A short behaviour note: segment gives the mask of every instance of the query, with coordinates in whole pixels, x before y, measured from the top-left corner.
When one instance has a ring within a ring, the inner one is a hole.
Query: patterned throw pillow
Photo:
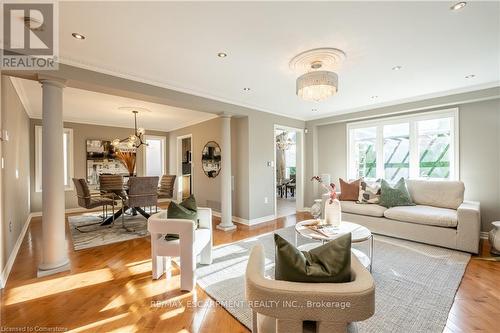
[[[361,181],[358,199],[357,203],[364,204],[378,204],[381,192],[381,185],[380,180],[373,182],[368,182],[363,180]]]
[[[407,188],[406,183],[404,178],[402,178],[392,187],[387,181],[383,180],[381,182],[381,193],[380,200],[379,204],[385,207],[389,208],[399,206],[413,206],[415,205],[412,200]]]

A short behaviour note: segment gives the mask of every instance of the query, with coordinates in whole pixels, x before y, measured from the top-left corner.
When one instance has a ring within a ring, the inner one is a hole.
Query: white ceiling
[[[151,130],[170,131],[214,118],[217,115],[179,108],[121,97],[68,87],[64,88],[63,104],[63,117],[65,121],[72,122],[131,128],[135,127],[132,111],[120,110],[121,107],[137,107],[146,108],[149,112],[140,112],[138,116],[138,126]],[[16,78],[11,78],[25,108],[31,118],[42,118],[42,95],[41,86],[38,82]]]
[[[500,2],[483,2],[469,1],[465,8],[453,12],[449,8],[453,2],[444,1],[424,2],[160,2],[60,2],[60,56],[64,63],[261,110],[301,119],[312,119],[457,92],[468,91],[500,85]],[[348,58],[338,71],[340,92],[332,98],[319,104],[300,100],[295,94],[295,75],[287,66],[291,58],[302,51],[320,47],[342,48]],[[86,40],[77,40],[70,35],[75,32],[85,35]],[[217,58],[217,52],[227,52],[228,58]],[[397,65],[403,66],[398,72],[390,69]],[[475,79],[465,79],[468,74],[475,74]],[[96,117],[105,117],[102,113],[95,112]],[[243,87],[251,87],[250,91],[243,91]]]

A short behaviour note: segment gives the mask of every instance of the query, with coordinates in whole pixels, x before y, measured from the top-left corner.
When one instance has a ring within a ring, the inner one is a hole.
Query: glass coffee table
[[[372,271],[373,253],[373,235],[369,229],[361,225],[350,222],[341,222],[339,228],[334,230],[334,235],[327,236],[319,231],[314,230],[308,227],[308,226],[320,223],[320,220],[311,220],[299,221],[295,226],[296,233],[304,237],[314,240],[319,241],[323,244],[336,238],[340,235],[351,232],[352,238],[351,243],[359,243],[367,241],[369,242],[369,251],[368,255],[357,249],[352,249],[353,254],[358,258],[365,268],[369,269],[370,273]],[[306,244],[306,246],[301,247],[301,250],[308,250],[317,246]]]

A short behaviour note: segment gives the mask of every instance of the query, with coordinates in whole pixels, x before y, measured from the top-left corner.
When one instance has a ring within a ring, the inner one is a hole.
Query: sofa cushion
[[[411,206],[416,205],[413,203],[407,188],[405,179],[402,177],[397,183],[392,186],[386,180],[382,179],[381,182],[381,194],[379,204],[387,208],[399,206]]]
[[[350,213],[354,214],[371,216],[378,217],[383,217],[385,212],[388,208],[375,204],[362,204],[351,201],[341,201],[341,208],[342,212]]]
[[[388,209],[384,212],[384,216],[389,219],[406,222],[444,227],[456,227],[458,222],[457,214],[457,210],[421,205],[414,206],[405,206],[395,207]]]
[[[358,179],[351,182],[347,182],[345,181],[341,178],[339,178],[340,189],[341,191],[339,198],[339,200],[348,201],[357,201],[358,199],[360,187],[361,179]]]
[[[378,204],[380,197],[381,181],[380,179],[372,183],[364,180],[360,182],[360,186],[358,199],[358,203],[367,204]]]
[[[465,190],[464,183],[460,181],[442,181],[420,180],[407,180],[408,189],[414,203],[418,205],[424,205],[452,209],[456,209],[464,202],[464,192]]]

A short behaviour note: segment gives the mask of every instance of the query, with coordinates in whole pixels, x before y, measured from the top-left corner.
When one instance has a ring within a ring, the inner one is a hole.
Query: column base
[[[68,259],[60,265],[56,265],[55,267],[51,266],[52,267],[45,267],[44,264],[40,264],[37,271],[37,276],[38,278],[46,276],[51,275],[70,270],[70,264]]]
[[[232,224],[232,225],[225,226],[221,224],[218,224],[216,227],[216,229],[221,230],[226,232],[227,231],[232,231],[237,229],[236,225]]]

